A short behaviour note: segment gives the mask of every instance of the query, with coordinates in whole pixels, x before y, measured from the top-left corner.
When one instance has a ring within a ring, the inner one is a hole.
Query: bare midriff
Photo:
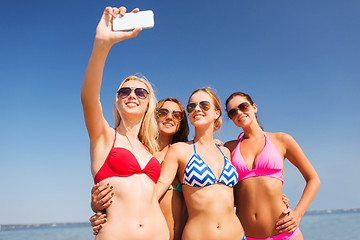
[[[246,236],[256,238],[265,238],[279,234],[278,230],[276,230],[276,222],[285,215],[281,213],[286,209],[286,205],[282,202],[282,181],[274,178],[262,176],[248,178],[237,183],[235,187],[235,201],[236,213],[239,218],[246,233]]]
[[[166,222],[159,206],[157,198],[154,191],[156,184],[144,174],[136,174],[129,177],[111,177],[100,182],[101,185],[109,184],[115,188],[113,190],[114,194],[113,201],[110,207],[106,209],[107,213],[107,222],[96,237],[97,240],[147,240],[169,240],[169,234]]]
[[[234,211],[234,203],[233,188],[226,186],[227,185],[217,183],[215,184],[200,188],[183,185],[183,192],[188,212],[188,220],[184,228],[182,240],[216,240],[220,239],[225,240],[242,240],[244,233],[241,224]]]

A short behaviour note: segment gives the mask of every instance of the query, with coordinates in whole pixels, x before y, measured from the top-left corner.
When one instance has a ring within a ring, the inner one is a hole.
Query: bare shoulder
[[[188,154],[186,153],[190,153],[193,151],[192,148],[192,142],[179,142],[172,144],[167,153],[165,157],[165,160],[178,161],[184,161],[187,157]]]
[[[226,148],[231,152],[235,149],[238,143],[238,140],[233,140],[226,142],[224,145],[225,149]]]
[[[230,158],[231,154],[230,150],[228,150],[230,149],[224,146],[220,146],[220,148],[224,155],[228,158]]]
[[[168,154],[171,155],[175,155],[180,156],[184,155],[184,153],[192,151],[192,142],[179,142],[172,144],[170,148],[169,149]]]
[[[104,126],[102,133],[100,134],[95,138],[90,138],[90,145],[102,145],[105,147],[110,144],[111,146],[113,142],[115,137],[116,131],[115,129],[110,127],[111,126],[106,126],[105,128]]]
[[[267,136],[273,141],[275,141],[285,146],[289,146],[287,145],[294,143],[295,141],[290,134],[289,134],[282,132],[271,133],[267,132]]]
[[[169,150],[176,151],[183,151],[190,147],[191,147],[192,143],[193,142],[188,141],[190,142],[179,142],[172,144]]]

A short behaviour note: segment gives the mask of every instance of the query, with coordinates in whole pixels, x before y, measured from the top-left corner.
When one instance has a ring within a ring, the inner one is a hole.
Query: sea
[[[344,209],[342,210],[330,210],[309,212],[304,215],[300,223],[300,227],[305,240],[360,240],[360,209]],[[17,225],[1,225],[0,234],[0,240],[89,240],[94,239],[90,223],[54,223],[50,224]]]

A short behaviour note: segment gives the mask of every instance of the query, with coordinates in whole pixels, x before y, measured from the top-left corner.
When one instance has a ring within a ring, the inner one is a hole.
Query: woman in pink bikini
[[[297,143],[290,135],[283,133],[265,133],[259,124],[256,117],[257,107],[248,94],[237,92],[230,95],[226,102],[226,108],[228,116],[234,123],[237,126],[243,129],[243,133],[239,135],[237,140],[230,141],[225,144],[232,153],[232,163],[238,171],[239,177],[239,181],[235,187],[235,201],[236,213],[241,222],[248,240],[257,240],[261,239],[272,240],[295,239],[304,239],[298,227],[300,220],[316,194],[320,185],[319,177],[309,161],[306,157]],[[288,209],[282,198],[283,174],[284,162],[285,157],[303,174],[306,184],[302,197],[294,210]]]
[[[124,15],[126,11],[125,7],[117,8],[107,7],[104,12],[97,27],[93,49],[84,77],[81,93],[85,121],[90,141],[91,171],[94,178],[94,182],[100,185],[111,185],[115,194],[112,200],[112,204],[107,209],[107,223],[95,238],[100,240],[128,239],[169,240],[169,233],[165,218],[161,211],[155,191],[155,185],[160,175],[161,166],[159,161],[151,155],[158,151],[157,139],[158,129],[155,116],[156,99],[150,83],[144,79],[134,76],[127,77],[121,84],[116,94],[113,108],[115,128],[111,128],[104,118],[100,101],[100,90],[104,65],[108,54],[112,46],[116,43],[129,38],[135,37],[142,29],[137,29],[127,32],[112,32],[112,19],[119,14]],[[139,11],[135,8],[134,12]]]

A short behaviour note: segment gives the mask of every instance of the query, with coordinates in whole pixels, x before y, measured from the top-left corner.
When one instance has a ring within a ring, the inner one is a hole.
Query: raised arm
[[[100,101],[100,91],[104,66],[109,51],[114,44],[128,38],[136,37],[141,30],[141,28],[126,32],[120,31],[116,32],[112,30],[112,19],[119,14],[124,15],[126,11],[126,7],[115,8],[107,7],[104,11],[96,30],[96,34],[92,52],[85,74],[81,91],[81,97],[86,125],[89,135],[90,141],[98,139],[106,130],[109,126],[104,118]],[[140,9],[134,9],[133,12],[138,12]]]
[[[158,198],[160,200],[167,190],[172,183],[178,171],[180,161],[179,156],[181,156],[181,146],[177,145],[182,143],[180,143],[172,145],[165,156],[164,160],[162,163],[161,174],[156,186],[155,190]]]
[[[295,209],[293,211],[289,208],[284,212],[288,215],[283,218],[277,223],[279,232],[291,232],[295,231],[298,226],[301,219],[304,214],[314,198],[319,188],[320,184],[320,180],[315,170],[295,140],[288,134],[280,133],[279,139],[284,145],[286,150],[285,157],[296,167],[297,167],[303,176],[306,182],[306,185],[301,198]]]

